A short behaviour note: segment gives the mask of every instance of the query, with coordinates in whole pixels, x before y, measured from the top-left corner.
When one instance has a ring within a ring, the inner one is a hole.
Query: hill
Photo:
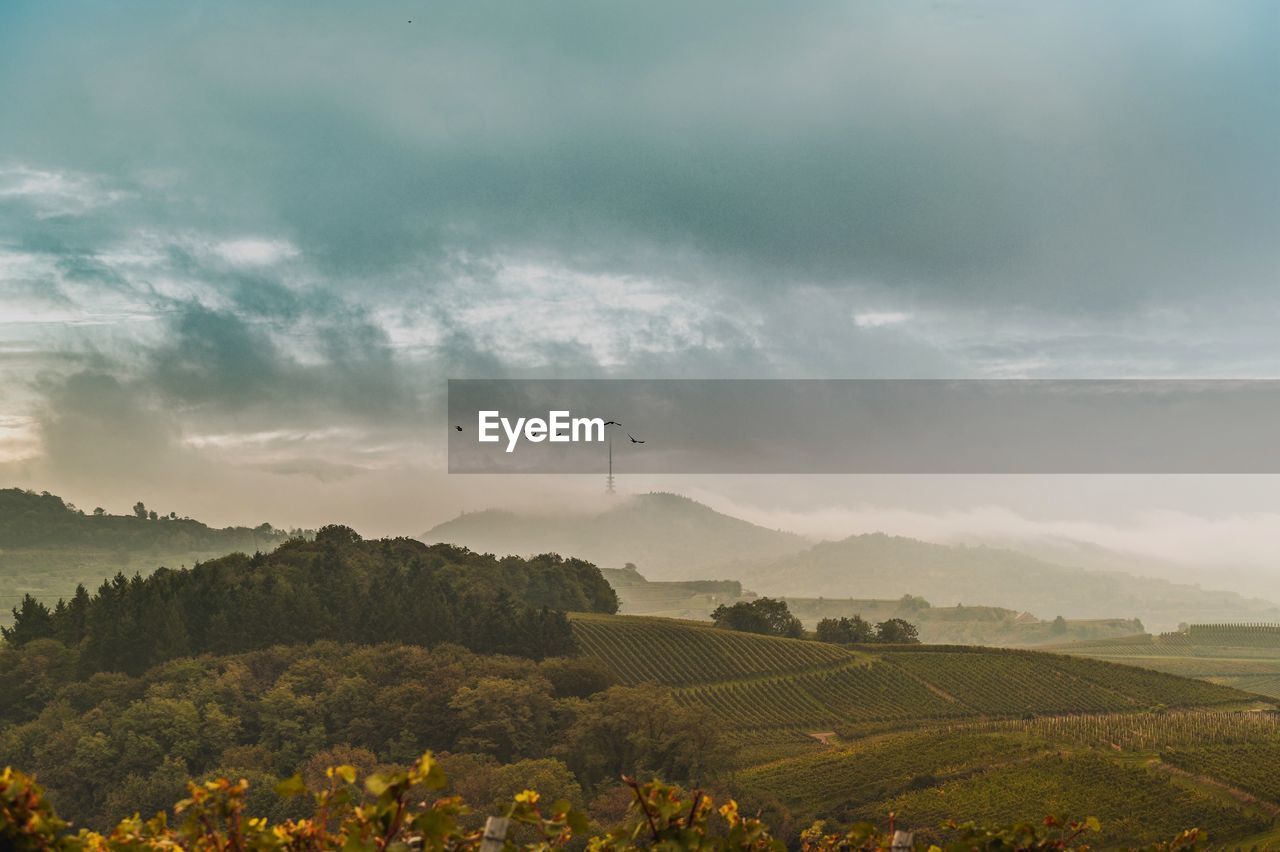
[[[255,527],[213,528],[193,519],[143,510],[140,514],[114,515],[98,509],[86,513],[55,495],[12,488],[0,490],[0,625],[11,622],[10,611],[27,593],[52,604],[58,597],[71,598],[78,584],[94,586],[104,578],[117,574],[150,573],[160,566],[179,568],[232,553],[270,550],[290,535],[265,523]]]
[[[16,647],[51,638],[80,651],[80,672],[121,671],[137,674],[171,659],[202,653],[229,653],[324,639],[372,643],[393,640],[426,646],[450,641],[481,652],[540,657],[570,653],[576,648],[563,611],[615,612],[616,597],[593,564],[550,554],[527,559],[484,555],[448,545],[427,546],[410,538],[364,541],[347,526],[322,527],[313,540],[291,539],[268,554],[233,554],[184,570],[160,569],[147,578],[118,576],[101,584],[93,596],[84,590],[51,608],[31,598],[24,599],[11,628],[3,629],[4,640]]]
[[[896,598],[904,594],[922,595],[935,605],[980,604],[1032,612],[1047,619],[1059,615],[1075,619],[1134,617],[1159,630],[1172,628],[1181,622],[1280,619],[1280,607],[1266,601],[1117,572],[1092,571],[1045,562],[1018,552],[983,546],[943,545],[877,533],[820,543],[804,551],[743,570],[739,579],[759,593],[781,596]]]
[[[798,552],[811,543],[797,534],[768,529],[723,514],[690,499],[670,493],[651,493],[619,498],[608,508],[596,514],[524,514],[495,510],[467,513],[426,531],[419,538],[427,543],[450,542],[482,552],[501,554],[527,554],[555,552],[587,559],[605,568],[621,568],[627,562],[636,564],[647,577],[660,580],[687,580],[713,569],[716,576],[733,577],[734,566],[749,564]]]
[[[733,632],[694,622],[636,616],[576,615],[571,618],[574,635],[585,652],[605,663],[624,684],[656,683],[674,688],[677,700],[706,707],[735,732],[789,733],[792,737],[864,723],[903,725],[919,721],[1050,713],[1133,712],[1156,706],[1199,707],[1238,703],[1256,698],[1242,691],[1132,667],[1038,652],[953,646],[869,646],[851,649],[821,643]]]

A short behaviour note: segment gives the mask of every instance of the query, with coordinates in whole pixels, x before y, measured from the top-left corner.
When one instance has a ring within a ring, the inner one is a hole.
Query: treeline
[[[18,648],[38,639],[53,639],[78,649],[78,675],[111,670],[137,674],[168,660],[200,653],[231,653],[323,639],[364,643],[393,641],[428,646],[450,641],[481,653],[499,653],[538,658],[569,654],[576,648],[565,611],[617,612],[617,597],[594,564],[549,554],[528,559],[483,555],[448,545],[429,546],[407,538],[364,541],[348,527],[330,526],[320,530],[312,541],[290,540],[268,555],[234,554],[182,570],[160,569],[148,578],[116,576],[90,595],[82,586],[71,600],[60,600],[53,609],[29,596],[14,611],[14,625],[0,630],[8,643]]]
[[[919,642],[917,627],[901,618],[893,618],[874,624],[856,614],[851,617],[831,618],[822,619],[816,626],[815,637],[818,641],[844,645],[879,643],[890,644],[914,644]]]
[[[363,771],[413,761],[426,749],[450,753],[446,760],[473,780],[468,792],[481,801],[537,782],[549,795],[568,796],[578,805],[613,788],[623,772],[701,783],[718,775],[729,759],[718,725],[699,709],[680,707],[665,689],[616,687],[607,668],[587,658],[530,659],[474,654],[453,644],[427,649],[398,643],[360,647],[329,642],[273,648],[248,654],[177,659],[139,676],[99,673],[85,681],[74,680],[77,651],[49,639],[0,653],[0,712],[9,724],[0,728],[0,761],[36,773],[60,812],[82,825],[104,827],[136,811],[148,816],[182,797],[187,777],[249,778],[257,795],[253,810],[274,820],[299,814],[272,793],[278,782],[298,772],[314,783],[326,784],[323,767],[336,763],[356,765]]]
[[[799,619],[790,610],[785,600],[763,597],[719,606],[712,613],[712,619],[717,626],[738,631],[792,638],[805,638],[809,637]],[[851,617],[825,618],[819,621],[812,638],[822,642],[845,645],[880,643],[889,644],[913,644],[919,642],[917,627],[904,619],[893,618],[874,624],[856,614]]]
[[[113,515],[98,507],[85,511],[50,493],[10,488],[0,490],[0,548],[20,548],[84,546],[112,550],[224,550],[269,548],[286,539],[291,533],[275,529],[265,523],[255,528],[239,527],[216,529],[186,517],[178,517],[176,512],[158,513],[137,502],[130,515]],[[300,534],[305,531],[296,530],[291,534]]]

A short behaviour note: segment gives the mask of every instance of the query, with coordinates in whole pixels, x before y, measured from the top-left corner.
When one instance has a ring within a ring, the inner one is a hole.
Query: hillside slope
[[[675,494],[651,493],[618,498],[616,503],[598,514],[519,514],[495,509],[465,514],[426,531],[419,538],[427,543],[448,542],[483,552],[524,555],[553,552],[585,558],[604,568],[621,568],[626,562],[637,564],[647,578],[662,580],[686,580],[706,575],[705,568],[719,569],[716,576],[732,578],[729,565],[753,563],[797,552],[811,543],[797,534],[768,529],[719,513],[700,503]]]
[[[1147,670],[1090,660],[1026,651],[940,646],[868,646],[867,650],[848,649],[821,643],[737,633],[694,622],[631,616],[581,615],[571,619],[575,636],[586,653],[605,662],[624,684],[652,682],[673,687],[680,702],[708,707],[733,731],[816,732],[869,723],[905,724],[917,721],[1031,714],[1134,712],[1156,706],[1199,707],[1237,703],[1257,697],[1234,689]]]

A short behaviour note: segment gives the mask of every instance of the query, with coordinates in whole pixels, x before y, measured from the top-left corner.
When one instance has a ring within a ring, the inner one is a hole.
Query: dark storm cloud
[[[222,449],[260,469],[332,482],[394,459],[439,411],[444,377],[829,377],[1200,372],[1243,365],[1250,374],[1273,372],[1280,181],[1279,6],[1269,2],[1005,3],[872,2],[641,4],[480,2],[401,7],[331,1],[108,4],[14,0],[0,5],[0,343],[46,353],[42,367],[4,375],[0,405],[27,411],[30,400],[4,394],[34,384],[45,451],[67,472],[107,462],[84,457],[94,428],[128,460],[143,446]]]
[[[1244,291],[1273,281],[1280,183],[1274,42],[1280,13],[1272,3],[992,4],[964,7],[926,3],[623,5],[442,4],[414,11],[412,28],[392,8],[334,3],[145,5],[110,12],[94,7],[37,15],[30,5],[9,13],[6,73],[18,93],[0,112],[14,132],[11,153],[115,170],[174,169],[205,201],[197,220],[233,209],[241,225],[286,228],[311,256],[371,287],[387,282],[372,273],[406,262],[441,263],[452,253],[532,252],[589,267],[644,271],[697,268],[714,282],[869,281],[967,304],[1006,300],[1084,311],[1195,293],[1209,281]],[[36,48],[63,57],[63,74],[37,76]]]
[[[150,352],[150,378],[159,392],[181,405],[205,406],[217,411],[234,411],[267,405],[279,414],[324,413],[348,421],[375,421],[389,416],[406,417],[415,412],[417,404],[388,343],[385,331],[368,317],[364,310],[323,293],[310,293],[301,298],[281,287],[259,279],[234,290],[235,309],[215,310],[194,302],[177,306],[162,342]]]

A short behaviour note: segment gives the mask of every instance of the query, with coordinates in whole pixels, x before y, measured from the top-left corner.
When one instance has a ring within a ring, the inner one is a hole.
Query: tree
[[[496,677],[483,677],[473,686],[464,686],[455,693],[448,705],[466,733],[457,741],[460,750],[485,752],[504,762],[537,755],[548,745],[548,734],[551,729],[553,704],[550,694],[551,686],[545,679],[534,677],[518,680]]]
[[[877,641],[888,644],[914,644],[919,643],[917,627],[898,617],[881,622],[876,625]]]
[[[36,639],[52,638],[55,633],[53,616],[48,607],[29,594],[25,594],[19,607],[12,608],[13,626],[9,628],[0,627],[0,633],[7,642],[18,647]]]
[[[93,515],[96,517],[101,517],[105,515],[105,510],[101,507],[96,507],[93,511]]]
[[[1053,620],[1051,627],[1051,633],[1056,635],[1067,633],[1067,623],[1063,616],[1059,615]]]
[[[147,509],[142,501],[139,501],[134,505],[133,510],[134,514],[137,518],[145,520],[148,516]]]
[[[637,687],[614,686],[583,702],[566,737],[563,752],[579,779],[588,785],[615,780],[621,775],[657,776],[683,782],[701,783],[716,777],[728,764],[728,747],[714,718],[700,708],[680,706],[669,691],[651,686]]]
[[[335,524],[322,527],[316,534],[315,543],[328,547],[337,547],[345,545],[353,545],[362,541],[361,537],[349,526]]]
[[[899,601],[899,609],[910,612],[917,612],[921,610],[931,608],[931,603],[922,597],[909,594],[904,594]]]
[[[876,641],[875,628],[860,616],[856,614],[850,618],[842,617],[838,619],[831,618],[823,619],[817,624],[816,637],[819,641],[837,644],[862,644]]]
[[[721,605],[712,612],[712,618],[717,626],[738,631],[797,638],[804,636],[803,624],[789,610],[785,601],[763,597],[750,601],[740,601],[730,606]]]
[[[154,521],[158,519],[158,514],[155,510],[151,510],[147,513],[147,517],[151,520]]]

